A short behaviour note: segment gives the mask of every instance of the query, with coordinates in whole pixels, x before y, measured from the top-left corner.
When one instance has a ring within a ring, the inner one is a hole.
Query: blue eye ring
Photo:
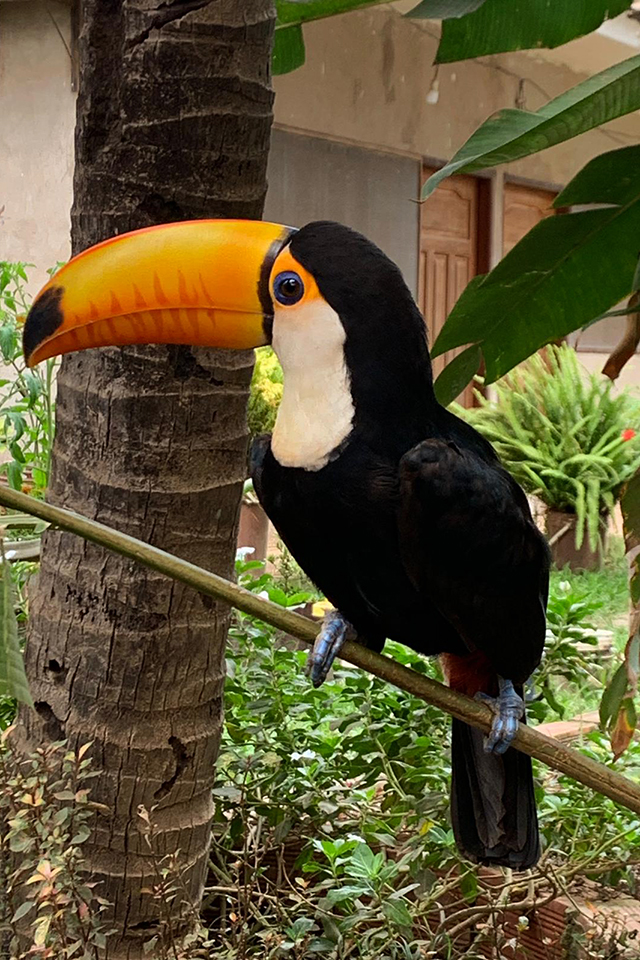
[[[284,271],[277,275],[273,283],[273,293],[276,300],[282,305],[289,306],[296,304],[301,300],[305,292],[304,283],[299,274],[294,271]]]

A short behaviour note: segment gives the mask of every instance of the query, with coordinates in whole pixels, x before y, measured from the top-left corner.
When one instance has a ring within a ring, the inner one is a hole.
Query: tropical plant
[[[495,399],[487,399],[477,392],[480,407],[466,411],[459,410],[494,446],[503,463],[526,491],[536,496],[552,509],[576,514],[576,547],[580,546],[586,534],[593,550],[597,547],[602,522],[614,508],[624,484],[640,466],[640,404],[626,392],[614,395],[612,382],[599,375],[588,374],[581,368],[575,351],[567,345],[548,347],[544,354],[532,357],[496,384]]]
[[[47,487],[54,431],[54,375],[58,358],[49,359],[34,369],[27,369],[23,358],[21,328],[30,304],[26,288],[28,281],[27,269],[32,265],[20,262],[0,261],[0,355],[8,373],[0,381],[0,471],[6,474],[10,485],[15,489],[26,489],[41,496]],[[51,276],[55,273],[57,267],[48,271]]]

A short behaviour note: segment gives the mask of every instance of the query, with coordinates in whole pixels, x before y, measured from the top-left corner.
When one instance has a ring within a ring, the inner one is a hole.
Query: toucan
[[[92,347],[150,343],[246,348],[272,343],[284,371],[284,391],[272,435],[256,439],[251,452],[251,474],[261,503],[290,552],[332,605],[310,656],[311,681],[321,684],[347,636],[378,651],[390,637],[429,657],[439,655],[451,688],[483,698],[492,706],[494,718],[489,736],[453,719],[451,819],[459,848],[472,862],[529,869],[540,855],[531,759],[509,746],[524,715],[523,688],[543,653],[549,564],[548,546],[532,519],[526,496],[482,436],[436,401],[424,321],[397,266],[367,238],[336,222],[312,222],[298,230],[267,222],[203,220],[157,226],[118,236],[80,253],[54,276],[34,301],[24,326],[24,354],[30,366],[52,356]]]

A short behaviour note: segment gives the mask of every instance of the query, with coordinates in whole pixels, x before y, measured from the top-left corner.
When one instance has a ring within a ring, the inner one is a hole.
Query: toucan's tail
[[[484,733],[454,718],[452,733],[452,786],[451,813],[454,832],[458,847],[465,856],[474,862],[523,870],[533,866],[539,858],[539,838],[531,760],[528,756],[510,747],[502,756],[485,753],[483,745]]]

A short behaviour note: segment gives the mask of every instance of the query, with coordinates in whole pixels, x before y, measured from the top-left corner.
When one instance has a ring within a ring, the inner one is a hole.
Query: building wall
[[[0,3],[0,211],[0,259],[21,260],[36,264],[36,269],[31,272],[33,289],[38,289],[46,279],[46,269],[69,256],[70,209],[72,198],[73,155],[73,133],[75,117],[75,97],[71,90],[71,66],[68,52],[51,18],[55,20],[68,46],[70,41],[69,5],[51,0],[47,4],[29,0],[25,2]]]
[[[414,200],[420,177],[420,164],[414,159],[386,154],[325,140],[273,130],[268,171],[269,186],[264,217],[296,227],[319,218],[337,220],[363,233],[375,242],[399,265],[412,292],[417,293],[419,225],[419,206]]]
[[[275,78],[276,99],[275,118],[279,126],[425,159],[447,161],[485,117],[500,109],[521,104],[532,111],[589,75],[639,51],[599,35],[582,38],[554,51],[521,52],[442,66],[437,70],[438,103],[426,102],[435,74],[433,63],[438,41],[438,25],[430,21],[412,21],[402,16],[397,3],[314,22],[305,26],[306,64],[295,73]],[[593,131],[571,141],[504,167],[507,175],[557,187],[564,185],[589,158],[603,151],[640,138],[640,117],[637,113],[613,123],[607,132]]]
[[[439,31],[436,22],[407,20],[401,16],[402,2],[306,25],[307,62],[298,72],[275,79],[275,126],[269,172],[270,185],[265,215],[296,224],[323,217],[343,220],[370,236],[400,265],[414,293],[417,273],[420,163],[446,161],[488,114],[518,102],[532,110],[586,76],[638,51],[600,35],[584,38],[553,51],[523,52],[439,67],[437,74],[432,65]],[[75,96],[71,89],[69,5],[56,0],[0,2],[0,258],[34,261],[33,288],[40,286],[46,268],[69,255],[69,211],[71,206]],[[597,131],[506,167],[506,177],[559,189],[593,154],[640,140],[640,112]],[[611,332],[594,327],[590,347],[601,350],[616,339],[618,321],[609,321]],[[438,103],[426,102],[435,77],[438,85]]]

